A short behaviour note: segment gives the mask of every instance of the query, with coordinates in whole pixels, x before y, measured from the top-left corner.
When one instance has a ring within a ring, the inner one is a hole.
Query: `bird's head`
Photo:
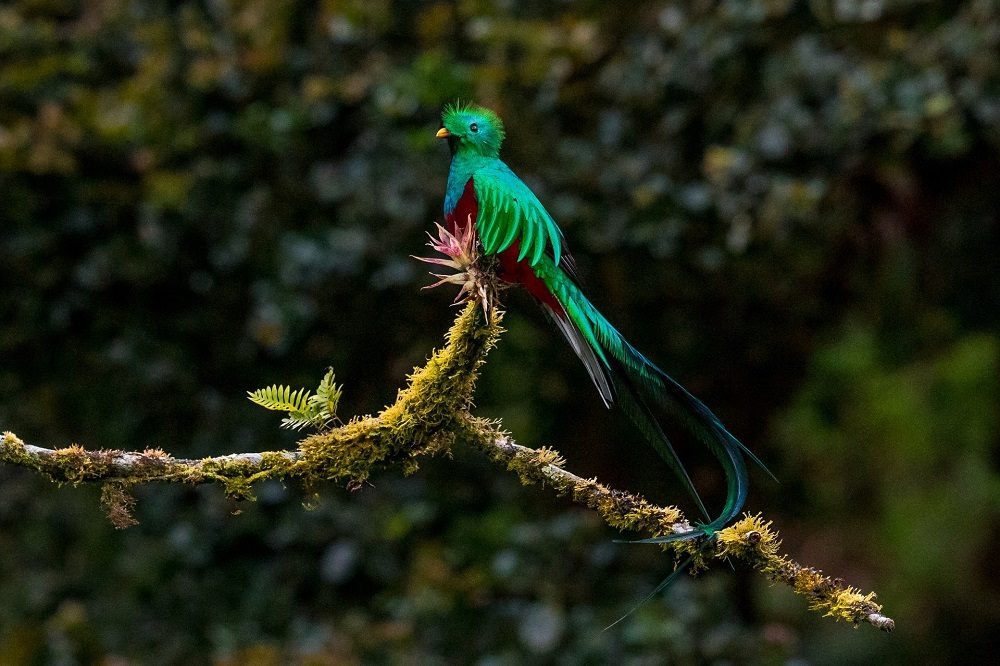
[[[458,153],[470,153],[490,157],[497,157],[505,134],[502,121],[493,111],[479,106],[455,104],[446,106],[442,114],[442,126],[435,137],[447,139],[453,154]]]

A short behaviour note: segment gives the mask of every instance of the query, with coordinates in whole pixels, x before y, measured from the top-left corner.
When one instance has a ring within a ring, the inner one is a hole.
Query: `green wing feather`
[[[530,189],[501,161],[497,160],[491,164],[477,169],[473,175],[473,184],[478,206],[477,228],[484,251],[487,255],[497,254],[507,249],[516,241],[520,241],[519,261],[527,258],[531,267],[538,264],[549,247],[554,264],[559,264],[563,243],[562,234],[555,222]]]

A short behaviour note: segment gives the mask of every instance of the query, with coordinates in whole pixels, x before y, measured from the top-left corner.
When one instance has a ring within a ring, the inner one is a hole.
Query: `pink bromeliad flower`
[[[467,302],[471,298],[477,298],[483,303],[484,311],[488,313],[487,283],[489,277],[477,266],[480,256],[477,234],[471,217],[466,225],[456,225],[455,234],[439,224],[435,223],[438,233],[436,238],[428,232],[430,240],[427,245],[445,257],[412,257],[420,261],[453,269],[458,272],[449,274],[431,273],[438,281],[422,288],[428,289],[451,283],[460,287],[455,300],[456,304]]]

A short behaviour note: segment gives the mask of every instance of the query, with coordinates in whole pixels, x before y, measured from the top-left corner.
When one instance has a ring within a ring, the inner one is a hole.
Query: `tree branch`
[[[620,530],[634,530],[654,537],[692,529],[679,508],[657,506],[637,494],[612,489],[564,470],[560,454],[549,448],[532,449],[516,444],[496,423],[472,416],[470,411],[478,370],[501,333],[502,313],[493,307],[487,317],[474,301],[465,307],[446,336],[447,346],[433,353],[425,366],[415,370],[393,404],[376,416],[356,418],[342,426],[303,438],[297,450],[231,454],[201,459],[177,459],[157,448],[138,452],[86,449],[76,444],[56,450],[27,445],[11,432],[4,432],[0,444],[0,462],[28,467],[59,483],[103,482],[102,503],[116,527],[134,524],[131,512],[134,501],[127,491],[132,485],[151,482],[220,483],[231,498],[253,499],[252,483],[265,479],[296,479],[311,487],[319,481],[336,481],[356,488],[378,468],[399,463],[407,474],[416,470],[418,457],[448,450],[458,437],[483,450],[493,461],[518,474],[522,484],[540,483],[597,512],[608,525]],[[770,580],[790,586],[794,592],[807,598],[811,609],[856,625],[864,622],[887,632],[894,628],[893,620],[883,615],[873,593],[867,594],[779,554],[780,541],[770,522],[759,515],[749,515],[718,533],[714,543],[705,548],[693,540],[664,544],[664,548],[694,555],[697,567],[707,566],[707,561],[727,558],[745,562]]]

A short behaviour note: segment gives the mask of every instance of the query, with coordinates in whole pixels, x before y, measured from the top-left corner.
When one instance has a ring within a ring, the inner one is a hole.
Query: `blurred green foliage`
[[[274,383],[306,384],[330,364],[345,385],[341,414],[372,412],[391,399],[406,370],[423,359],[449,323],[448,296],[418,294],[424,272],[410,260],[440,208],[448,157],[433,137],[441,105],[460,96],[495,107],[508,122],[507,158],[564,227],[596,304],[643,350],[710,403],[783,479],[776,487],[759,475],[749,504],[777,521],[792,555],[880,593],[900,628],[890,638],[813,619],[785,589],[764,589],[752,574],[723,572],[680,584],[610,632],[600,630],[642,597],[671,567],[653,550],[614,545],[592,516],[516,483],[464,450],[403,480],[392,470],[357,494],[326,487],[313,511],[303,510],[301,489],[267,485],[254,505],[236,507],[211,490],[153,487],[140,491],[139,527],[115,533],[100,514],[96,489],[59,489],[18,469],[0,468],[0,663],[81,663],[117,659],[140,663],[558,662],[896,662],[934,655],[942,662],[990,658],[999,589],[989,566],[998,541],[998,324],[1000,320],[1000,4],[994,0],[773,0],[615,3],[316,1],[178,2],[15,0],[0,9],[0,424],[36,444],[123,448],[158,446],[182,456],[294,446],[294,437],[244,399],[245,390]],[[478,403],[528,445],[551,443],[582,473],[668,501],[680,494],[622,417],[604,411],[574,358],[522,296],[510,295],[509,331],[485,370]],[[710,465],[694,470],[700,488],[720,485]]]

